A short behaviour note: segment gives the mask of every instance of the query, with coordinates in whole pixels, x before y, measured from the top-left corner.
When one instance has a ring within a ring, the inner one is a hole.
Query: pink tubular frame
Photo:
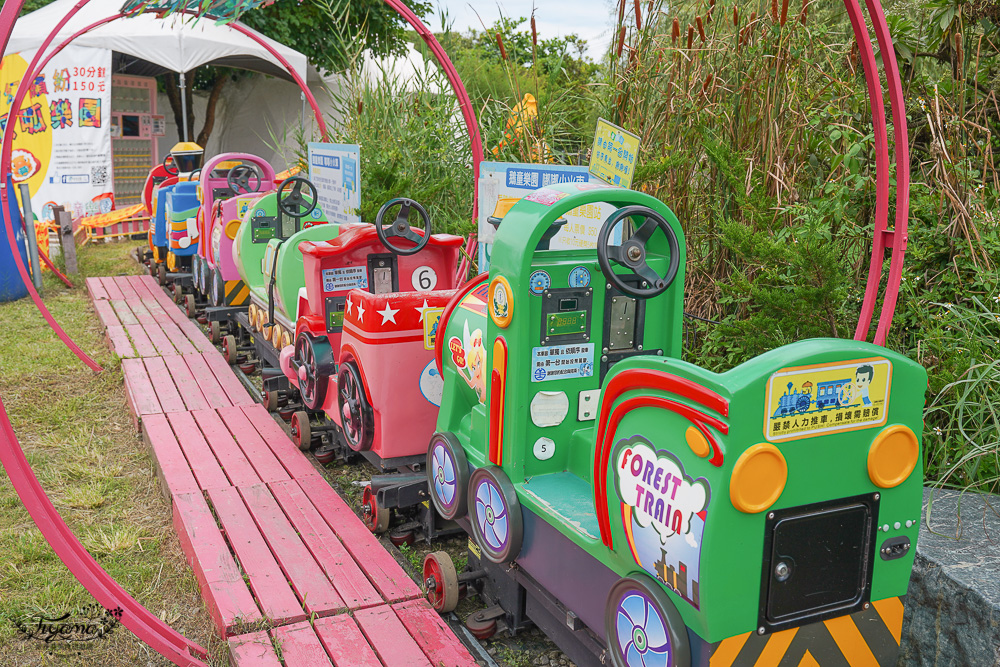
[[[54,507],[28,464],[3,404],[0,399],[0,459],[19,496],[43,535],[66,566],[103,607],[110,610],[121,608],[121,623],[152,648],[175,664],[194,667],[206,665],[200,658],[208,657],[205,649],[175,631],[131,597],[88,553]],[[475,190],[483,154],[478,125],[467,93],[456,70],[433,35],[417,16],[398,0],[386,0],[388,4],[408,21],[421,35],[442,65],[459,101],[472,145]],[[38,50],[27,71],[38,72],[59,52],[78,37],[100,26],[123,17],[121,13],[100,20],[78,31],[62,42],[39,64],[40,59],[58,32],[89,0],[80,0],[54,28]],[[93,370],[99,372],[103,369],[75,344],[50,313],[40,298],[18,253],[14,252],[15,264],[34,302],[48,324],[70,350]],[[316,99],[298,74],[276,50],[242,25],[230,24],[233,29],[249,37],[262,46],[283,65],[303,92],[313,111],[324,140],[328,140],[328,130]],[[0,30],[4,52],[24,0],[7,0],[0,8]],[[15,122],[10,122],[5,130],[0,158],[0,179],[5,184],[9,171]],[[0,201],[5,230],[11,247],[16,247],[12,220],[7,211],[9,196],[5,185],[0,188]],[[10,118],[16,119],[27,90],[27,83],[34,77],[24,77],[13,100]]]

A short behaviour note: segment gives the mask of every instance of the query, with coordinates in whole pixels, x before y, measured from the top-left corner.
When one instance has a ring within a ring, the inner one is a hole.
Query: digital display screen
[[[587,313],[582,311],[554,313],[547,315],[546,330],[548,336],[555,336],[573,334],[578,334],[585,331],[586,327]]]
[[[578,303],[577,299],[561,299],[559,303],[559,310],[564,312],[569,311],[576,310]]]

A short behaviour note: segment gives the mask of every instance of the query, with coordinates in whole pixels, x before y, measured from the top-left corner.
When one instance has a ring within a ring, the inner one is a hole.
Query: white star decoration
[[[353,304],[350,298],[346,301],[346,313],[349,314],[353,311],[352,310]]]
[[[395,315],[399,312],[399,309],[391,309],[390,304],[387,302],[383,311],[375,311],[384,318],[382,324],[384,325],[389,322],[396,323],[395,319]]]
[[[358,309],[358,321],[361,322],[363,321],[363,317],[365,310],[363,306],[363,303],[359,302],[357,305]]]
[[[425,298],[423,301],[423,306],[414,308],[420,313],[419,323],[424,321],[425,312],[429,307]]]

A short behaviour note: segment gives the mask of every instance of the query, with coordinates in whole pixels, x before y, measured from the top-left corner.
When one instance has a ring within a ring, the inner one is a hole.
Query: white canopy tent
[[[291,81],[292,77],[278,59],[249,37],[226,25],[217,25],[210,19],[193,20],[189,17],[179,15],[161,19],[152,14],[143,14],[129,18],[122,18],[94,29],[74,40],[73,45],[108,49],[136,59],[139,68],[133,67],[129,73],[151,75],[172,71],[180,73],[183,88],[185,74],[198,67],[209,64],[239,68],[264,73]],[[17,19],[5,53],[15,53],[39,48],[51,30],[69,11],[78,0],[57,0],[51,4]],[[63,28],[54,39],[53,46],[89,25],[120,12],[123,0],[91,0]],[[305,55],[251,30],[286,60],[303,81],[307,81],[311,70]]]

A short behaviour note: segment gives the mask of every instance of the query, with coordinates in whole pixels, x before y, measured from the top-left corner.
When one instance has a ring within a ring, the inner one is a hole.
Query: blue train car
[[[816,407],[819,409],[825,409],[839,407],[848,403],[843,400],[843,388],[852,383],[851,378],[826,381],[817,383],[817,388]]]

